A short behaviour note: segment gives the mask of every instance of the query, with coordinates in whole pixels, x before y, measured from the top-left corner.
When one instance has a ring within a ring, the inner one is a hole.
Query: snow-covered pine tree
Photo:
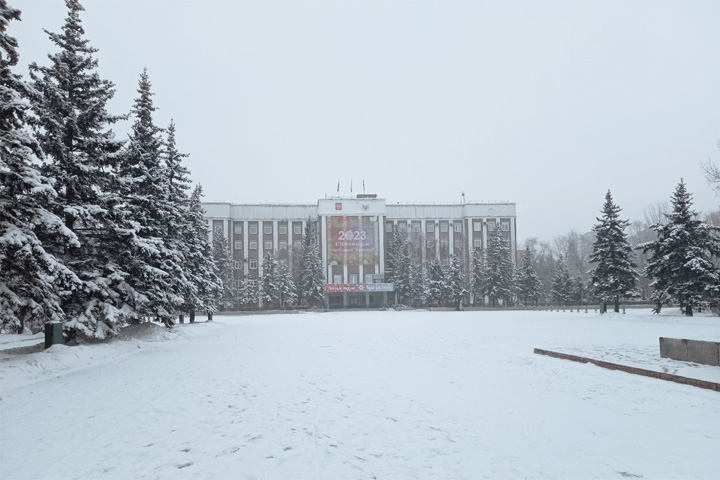
[[[290,307],[294,306],[297,302],[296,287],[289,267],[287,261],[281,260],[278,265],[278,280],[279,302],[281,308]]]
[[[551,288],[551,295],[553,302],[562,306],[566,305],[570,302],[572,295],[573,283],[571,279],[564,259],[561,254],[555,263],[555,271]]]
[[[425,294],[427,280],[424,268],[420,265],[416,264],[412,266],[412,281],[411,283],[412,287],[410,295],[410,302],[413,307],[421,307],[424,303],[424,292]]]
[[[185,229],[185,251],[184,255],[185,261],[184,267],[188,279],[194,286],[185,294],[185,308],[189,313],[190,321],[194,322],[196,310],[205,311],[211,314],[216,311],[216,302],[220,297],[223,290],[222,282],[216,274],[217,269],[214,263],[213,249],[208,239],[208,227],[203,215],[202,202],[203,190],[199,183],[193,191],[189,201]]]
[[[323,286],[325,277],[318,242],[318,236],[315,221],[307,220],[305,229],[302,240],[302,268],[301,279],[298,293],[298,297],[299,302],[305,302],[310,306],[320,306],[324,304],[324,293]]]
[[[228,244],[228,240],[220,229],[213,234],[212,251],[213,263],[215,267],[215,275],[220,281],[220,293],[216,301],[216,305],[220,311],[226,311],[231,309],[235,303],[236,297],[236,292],[231,252]]]
[[[173,290],[182,300],[181,310],[192,313],[198,301],[199,292],[198,288],[200,281],[195,278],[195,273],[188,267],[192,256],[191,248],[195,231],[195,226],[191,216],[189,191],[191,183],[189,171],[182,161],[190,155],[178,152],[176,141],[176,127],[172,119],[167,131],[167,138],[162,156],[164,163],[165,176],[161,180],[165,182],[167,195],[165,211],[168,213],[164,219],[165,229],[165,245],[176,252],[176,259],[174,263],[179,269],[169,278],[173,284]]]
[[[518,279],[517,286],[519,296],[522,298],[525,305],[537,305],[541,293],[542,283],[535,269],[535,252],[532,244],[526,243],[525,248],[525,253],[522,266],[518,271]]]
[[[473,306],[484,305],[486,286],[485,284],[487,276],[486,263],[486,251],[479,248],[474,248],[472,255],[472,275],[471,286],[473,297]]]
[[[428,306],[433,307],[443,306],[446,299],[445,295],[447,291],[447,278],[446,273],[439,261],[435,258],[428,264],[425,294],[425,302]]]
[[[278,267],[278,263],[274,256],[268,253],[263,257],[262,266],[263,275],[260,281],[260,296],[263,306],[266,310],[277,307],[280,300],[280,281]]]
[[[21,333],[27,328],[37,328],[49,321],[62,321],[64,317],[59,293],[81,287],[80,280],[60,260],[46,250],[42,239],[65,248],[79,247],[79,243],[72,231],[66,228],[62,220],[48,210],[57,195],[47,178],[43,177],[34,165],[35,159],[42,158],[41,148],[34,136],[28,131],[26,120],[32,88],[10,69],[18,63],[17,41],[6,32],[11,20],[20,20],[20,11],[9,6],[5,0],[0,1],[0,333]]]
[[[122,153],[118,167],[118,190],[125,202],[129,220],[135,232],[135,244],[124,260],[126,269],[132,273],[129,281],[144,298],[137,308],[143,316],[149,316],[170,325],[176,312],[180,312],[184,304],[183,289],[188,282],[184,275],[182,254],[170,233],[173,228],[179,229],[177,208],[170,203],[170,188],[168,171],[164,164],[162,130],[153,122],[153,113],[156,109],[153,103],[150,79],[146,69],[141,73],[138,85],[138,96],[130,113],[134,119],[126,148]]]
[[[498,225],[488,236],[488,248],[486,262],[486,266],[487,272],[485,286],[485,294],[489,299],[492,306],[495,307],[498,300],[502,300],[506,305],[512,301],[513,295],[512,277],[513,275],[513,265],[511,257],[511,251]]]
[[[657,239],[637,246],[645,252],[651,252],[644,274],[653,279],[651,285],[654,289],[650,298],[655,301],[654,312],[659,313],[666,302],[675,300],[687,316],[692,316],[694,308],[706,306],[720,298],[720,274],[711,259],[713,255],[720,255],[720,242],[717,228],[699,220],[696,212],[692,210],[692,197],[681,180],[672,197],[672,212],[665,215],[668,222],[655,224],[650,227],[657,233]]]
[[[403,304],[411,302],[410,298],[412,291],[412,261],[410,253],[409,242],[406,234],[396,231],[393,243],[395,248],[393,262],[393,279],[394,287],[398,297],[398,301]]]
[[[619,312],[620,298],[628,298],[637,296],[636,275],[636,265],[633,260],[633,251],[627,239],[626,229],[631,222],[618,218],[621,208],[615,204],[610,191],[608,189],[602,211],[602,217],[597,219],[599,223],[593,227],[596,237],[590,257],[590,262],[597,265],[590,271],[591,283],[596,299],[614,299],[614,312]]]
[[[68,15],[60,33],[46,32],[59,51],[49,56],[50,66],[31,65],[30,69],[34,87],[32,123],[46,158],[42,173],[53,179],[58,198],[53,212],[63,219],[65,226],[77,236],[81,247],[68,248],[64,245],[47,245],[48,249],[79,277],[84,285],[63,298],[63,308],[66,314],[65,331],[71,338],[78,333],[101,338],[116,333],[127,320],[136,318],[135,307],[140,297],[127,282],[131,273],[123,268],[122,259],[127,255],[126,246],[133,243],[134,235],[124,218],[123,202],[110,192],[114,180],[114,166],[123,143],[116,140],[110,126],[124,117],[109,114],[106,107],[115,92],[113,83],[100,78],[97,72],[98,62],[93,56],[97,51],[85,38],[79,14],[84,10],[77,0],[66,0]]]
[[[467,294],[467,290],[465,287],[465,278],[462,269],[460,258],[456,256],[453,256],[449,266],[447,274],[450,293],[450,295],[454,303],[455,309],[459,311],[463,301]]]
[[[243,309],[255,309],[258,305],[258,300],[257,281],[248,275],[241,280],[238,292],[238,302]]]

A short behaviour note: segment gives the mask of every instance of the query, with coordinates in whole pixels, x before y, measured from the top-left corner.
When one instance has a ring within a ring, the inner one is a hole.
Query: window
[[[302,233],[302,229],[300,225],[295,225],[293,228],[293,234],[295,235],[299,235]]]
[[[419,233],[421,230],[421,224],[419,223],[413,223],[412,226],[412,231],[415,233]]]
[[[249,244],[249,249],[253,250],[257,250],[257,242],[255,241],[250,241]]]
[[[482,246],[482,240],[481,238],[477,238],[473,240],[473,246],[476,248],[481,248]]]
[[[336,284],[341,284],[342,282],[342,275],[334,275],[333,278],[333,283]]]
[[[257,225],[250,225],[249,228],[249,234],[254,235],[258,234]]]
[[[458,222],[455,222],[454,225],[454,231],[457,233],[461,233],[463,230],[462,226],[463,227],[462,223]]]
[[[235,223],[234,226],[234,233],[238,235],[242,234],[243,232],[243,224],[241,223]]]
[[[288,226],[282,225],[278,227],[278,233],[282,235],[288,234],[287,233],[287,227]]]
[[[449,259],[445,258],[444,257],[441,261],[441,265],[446,266],[450,265],[449,264]]]
[[[234,249],[238,250],[242,250],[243,244],[241,241],[235,241],[234,244]]]
[[[460,239],[455,239],[454,242],[454,247],[457,249],[461,249],[462,247],[462,240]]]
[[[510,227],[510,226],[509,222],[503,222],[502,221],[501,226],[502,231],[509,231]]]
[[[242,268],[242,262],[240,261],[234,260],[232,261],[233,267],[233,269],[237,270]]]
[[[447,240],[441,240],[440,243],[440,247],[444,249],[447,249],[449,245]]]
[[[358,282],[358,274],[349,274],[349,283],[352,284],[357,284]]]
[[[293,243],[293,247],[297,249],[300,249],[301,247],[301,243],[300,241],[296,241]]]
[[[401,222],[397,224],[398,231],[402,232],[406,232],[407,230],[407,223],[403,222]]]
[[[279,244],[279,249],[282,250],[286,250],[287,248],[287,242],[283,241],[280,241]]]
[[[488,222],[488,230],[490,231],[494,231],[495,229],[495,223],[493,222]]]
[[[429,248],[434,248],[434,245],[435,243],[433,238],[428,238],[426,241],[426,246]]]
[[[393,222],[386,222],[386,231],[389,232],[393,232]]]
[[[257,260],[255,259],[250,259],[249,262],[249,267],[252,271],[253,270],[257,269]]]
[[[446,223],[441,223],[440,226],[440,232],[444,233],[448,232],[448,224]]]
[[[268,235],[272,234],[273,229],[272,226],[273,225],[264,225],[264,226],[263,230],[265,235]]]
[[[373,274],[365,274],[365,282],[366,284],[370,284],[374,283]]]
[[[473,231],[478,232],[482,231],[482,222],[478,221],[474,222],[473,223]]]
[[[265,241],[264,244],[264,250],[272,250],[272,241]]]
[[[431,233],[433,233],[435,230],[435,226],[434,222],[427,222],[426,225],[426,232]]]

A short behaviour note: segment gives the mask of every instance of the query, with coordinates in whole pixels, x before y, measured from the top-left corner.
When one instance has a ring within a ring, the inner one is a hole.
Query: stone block
[[[688,360],[687,351],[687,340],[660,337],[660,354],[662,358],[670,358],[675,360],[686,361]]]
[[[688,361],[709,365],[720,366],[720,356],[719,349],[720,343],[703,341],[688,340],[687,349]]]

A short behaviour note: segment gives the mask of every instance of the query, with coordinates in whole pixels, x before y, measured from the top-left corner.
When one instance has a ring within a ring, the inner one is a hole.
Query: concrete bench
[[[714,342],[660,337],[660,356],[663,358],[670,358],[676,360],[705,364],[707,365],[720,366],[720,342]]]

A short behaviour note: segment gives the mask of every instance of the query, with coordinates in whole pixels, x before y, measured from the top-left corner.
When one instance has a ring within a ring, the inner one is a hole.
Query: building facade
[[[307,222],[316,223],[326,283],[325,288],[326,303],[331,307],[379,307],[385,305],[394,290],[393,285],[385,282],[385,268],[389,243],[396,231],[406,234],[414,263],[424,266],[435,259],[446,266],[454,256],[460,258],[466,275],[470,270],[473,249],[486,249],[489,232],[499,227],[511,249],[513,261],[517,258],[517,234],[515,203],[401,204],[390,204],[373,194],[360,194],[352,198],[324,198],[313,204],[251,204],[203,203],[211,236],[225,235],[231,248],[236,280],[247,276],[262,278],[262,259],[268,253],[298,269],[302,238]]]

